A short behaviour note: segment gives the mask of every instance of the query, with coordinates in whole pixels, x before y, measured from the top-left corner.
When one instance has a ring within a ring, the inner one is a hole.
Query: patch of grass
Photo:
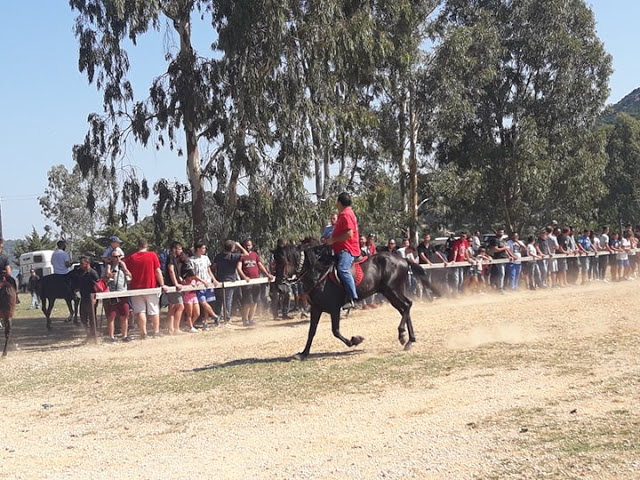
[[[28,293],[20,293],[19,296],[21,303],[16,306],[14,318],[31,318],[44,319],[45,318],[41,308],[35,309],[29,309],[31,301],[31,295]],[[65,301],[62,299],[57,299],[54,306],[51,316],[53,318],[67,318],[69,315]]]
[[[290,401],[303,402],[315,402],[325,396],[357,394],[373,394],[395,388],[402,388],[430,383],[433,378],[446,374],[453,369],[465,367],[466,363],[459,363],[455,355],[439,358],[408,354],[399,354],[385,357],[360,359],[356,356],[350,356],[347,361],[324,361],[312,360],[305,362],[264,362],[258,361],[226,366],[214,367],[199,371],[124,380],[131,388],[124,388],[133,395],[143,396],[160,394],[181,395],[204,394],[211,399],[206,405],[219,413],[234,409],[280,406]]]
[[[499,431],[511,431],[519,427],[521,435],[514,437],[515,447],[521,451],[521,455],[513,454],[490,476],[494,478],[505,478],[505,470],[527,472],[531,467],[528,458],[554,458],[544,463],[545,474],[551,478],[583,478],[586,472],[623,470],[640,455],[640,418],[633,416],[627,409],[617,409],[603,412],[597,415],[568,415],[553,405],[526,409],[518,408],[506,411],[483,422]]]
[[[108,365],[103,362],[88,362],[51,367],[43,366],[25,372],[16,378],[15,376],[10,380],[0,375],[0,390],[6,396],[27,396],[31,394],[45,392],[49,390],[57,390],[72,391],[79,386],[87,385],[94,385],[106,376],[117,375],[133,375],[137,370],[128,363],[111,361]]]

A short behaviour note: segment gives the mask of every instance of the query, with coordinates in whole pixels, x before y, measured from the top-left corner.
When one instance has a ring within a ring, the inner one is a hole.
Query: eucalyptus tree
[[[319,198],[325,198],[325,185],[334,157],[343,158],[339,174],[345,172],[345,158],[360,154],[357,138],[359,121],[369,109],[363,97],[363,63],[371,71],[370,37],[372,20],[366,1],[344,3],[337,0],[280,2],[244,0],[70,0],[71,8],[78,12],[75,31],[80,43],[80,68],[104,95],[104,113],[89,116],[90,128],[83,144],[74,147],[74,157],[84,174],[106,166],[114,176],[128,140],[159,148],[165,145],[183,155],[182,140],[186,145],[186,165],[190,190],[194,237],[204,237],[212,218],[222,223],[215,235],[232,234],[239,214],[239,196],[267,170],[273,194],[256,200],[273,198],[273,220],[296,213],[295,206],[305,197],[305,178],[315,177]],[[126,48],[134,48],[143,35],[164,30],[177,34],[180,49],[166,53],[166,63],[153,80],[146,96],[137,96],[128,77],[131,65]],[[136,211],[137,197],[149,195],[149,186],[130,171],[119,197],[124,215]],[[208,29],[212,52],[196,52],[192,36],[193,18]],[[205,182],[209,179],[214,190],[212,210],[205,209]],[[153,188],[165,191],[162,184]]]
[[[378,108],[380,145],[390,158],[390,163],[397,172],[400,199],[399,206],[410,226],[411,236],[415,237],[417,225],[418,203],[418,139],[421,134],[420,130],[429,126],[431,119],[428,115],[429,108],[425,96],[418,93],[421,78],[429,67],[430,53],[426,42],[436,8],[441,4],[440,0],[417,0],[379,1],[376,12],[379,30],[386,41],[387,51],[378,70],[377,82],[380,92]]]
[[[213,2],[198,0],[69,0],[70,7],[77,12],[75,32],[79,42],[79,67],[103,94],[104,114],[92,114],[89,118],[90,127],[83,144],[74,146],[74,157],[84,174],[97,170],[107,164],[112,175],[116,175],[119,161],[130,138],[146,147],[152,143],[157,149],[166,145],[182,156],[185,149],[180,143],[182,134],[186,150],[186,168],[191,194],[194,237],[202,237],[205,231],[204,182],[199,145],[200,139],[216,137],[224,126],[224,117],[220,114],[222,107],[216,86],[218,76],[216,59],[199,56],[193,45],[192,30],[192,17],[197,14],[212,16],[215,12]],[[176,52],[167,51],[165,70],[161,68],[149,87],[148,95],[138,100],[128,75],[131,65],[126,48],[136,46],[143,35],[164,29],[175,32],[179,46]],[[137,219],[137,200],[149,194],[149,188],[143,179],[138,179],[134,171],[128,171],[121,198],[124,215],[130,210]],[[210,41],[216,40],[212,29]]]
[[[70,172],[64,165],[55,165],[47,172],[48,184],[43,194],[38,199],[43,216],[51,220],[58,228],[58,235],[69,243],[70,249],[77,242],[88,236],[92,236],[96,230],[106,223],[109,215],[109,200],[112,190],[109,179],[101,175],[90,174],[87,178],[83,177],[77,164]]]
[[[623,223],[632,222],[640,223],[640,180],[637,175],[640,170],[640,121],[627,114],[618,114],[613,126],[603,127],[601,131],[606,137],[606,153],[608,159],[604,181],[607,188],[607,194],[603,198],[600,208],[601,219],[613,225],[622,226]]]
[[[439,188],[448,190],[448,196],[466,217],[475,217],[489,223],[504,223],[508,230],[518,230],[529,223],[538,224],[561,212],[572,211],[587,215],[602,192],[602,176],[605,162],[601,143],[593,132],[594,122],[607,97],[611,60],[596,33],[593,13],[582,0],[529,0],[515,1],[448,0],[440,12],[435,37],[437,43],[431,81],[438,86],[438,140],[437,159],[445,174],[434,179],[447,182]],[[465,190],[473,193],[471,201],[465,194]]]

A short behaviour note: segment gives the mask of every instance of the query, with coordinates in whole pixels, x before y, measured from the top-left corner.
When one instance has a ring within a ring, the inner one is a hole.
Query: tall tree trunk
[[[409,161],[409,170],[411,215],[409,238],[413,240],[414,244],[418,245],[418,191],[417,168],[417,143],[418,129],[417,118],[415,110],[415,102],[413,86],[410,87],[409,110],[409,138],[410,142]]]
[[[204,214],[204,183],[201,168],[199,150],[197,144],[197,137],[194,132],[189,132],[185,126],[185,133],[187,140],[187,175],[191,189],[192,217],[192,225],[194,241],[205,239],[206,229]]]
[[[400,108],[398,119],[398,135],[396,147],[396,161],[399,167],[399,179],[402,209],[405,214],[409,212],[408,203],[409,205],[408,198],[407,179],[408,175],[406,158],[405,153],[405,142],[407,135],[407,116],[408,102],[406,96],[406,92],[400,87],[400,95],[401,101],[399,106]]]
[[[184,118],[183,124],[187,147],[187,175],[191,189],[192,200],[192,224],[194,241],[205,238],[206,230],[204,211],[204,186],[198,146],[198,136],[195,118],[195,105],[188,102],[183,102],[182,107]],[[195,63],[195,56],[191,42],[191,24],[190,17],[191,7],[180,9],[173,18],[173,25],[180,38],[180,46],[179,59],[184,65],[191,61],[192,68]]]

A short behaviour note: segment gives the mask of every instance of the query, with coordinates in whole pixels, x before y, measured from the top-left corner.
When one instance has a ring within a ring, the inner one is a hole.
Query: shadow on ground
[[[87,332],[83,324],[77,325],[72,322],[68,322],[61,318],[52,318],[52,330],[47,330],[44,316],[35,316],[30,318],[18,318],[13,320],[11,335],[9,343],[9,352],[17,350],[26,351],[35,351],[39,352],[60,350],[76,348],[87,344]]]
[[[266,358],[249,358],[233,360],[225,363],[207,365],[187,370],[183,370],[184,373],[193,372],[198,372],[232,367],[237,366],[261,364],[285,363],[293,361],[299,361],[294,359],[294,355],[289,356]],[[362,354],[364,350],[347,350],[349,351],[334,352],[312,353],[309,355],[305,361],[316,359],[331,358],[350,357]]]

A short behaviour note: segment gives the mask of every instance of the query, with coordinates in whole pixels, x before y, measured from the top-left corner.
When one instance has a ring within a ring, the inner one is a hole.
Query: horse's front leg
[[[73,301],[71,298],[67,297],[66,296],[65,300],[69,313],[68,319],[65,321],[70,322],[74,319],[74,314]]]
[[[7,353],[8,343],[11,331],[12,324],[12,320],[13,319],[9,318],[7,319],[2,321],[3,326],[4,324],[5,336],[5,341],[2,355],[3,357],[7,356]]]
[[[297,360],[304,360],[308,357],[313,340],[316,333],[319,322],[322,312],[318,307],[312,306],[310,313],[311,315],[307,342],[303,351],[296,354],[293,358]]]
[[[339,339],[349,347],[352,347],[358,345],[364,341],[364,337],[360,336],[352,336],[351,339],[346,339],[340,332],[340,318],[341,312],[339,308],[331,313],[332,332],[335,337]]]
[[[46,318],[46,326],[47,330],[52,330],[51,312],[52,312],[55,300],[51,299],[47,299],[46,297],[42,297],[42,310]]]
[[[80,318],[78,315],[78,307],[80,304],[80,300],[76,297],[74,292],[73,297],[67,299],[67,306],[69,309],[69,320],[73,319],[73,325],[80,325]]]

